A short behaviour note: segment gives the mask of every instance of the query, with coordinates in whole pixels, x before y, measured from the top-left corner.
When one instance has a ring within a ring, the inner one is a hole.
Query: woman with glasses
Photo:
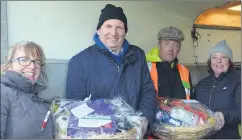
[[[49,107],[38,97],[38,93],[46,89],[47,82],[47,78],[44,72],[45,56],[41,46],[33,42],[21,42],[13,45],[9,50],[8,55],[2,68],[1,85],[1,139],[53,139],[54,127],[52,117],[49,117],[49,119],[45,119],[46,118]],[[43,129],[42,125],[44,120],[47,120],[46,126]]]

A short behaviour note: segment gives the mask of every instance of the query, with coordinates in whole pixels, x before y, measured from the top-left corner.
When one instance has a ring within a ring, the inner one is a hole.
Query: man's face
[[[126,35],[124,24],[121,20],[115,19],[111,19],[106,21],[105,21],[98,31],[97,32],[102,43],[111,50],[115,52],[120,51],[122,47],[124,39],[125,39]]]
[[[160,51],[160,58],[164,61],[171,63],[174,61],[180,51],[181,42],[180,41],[172,40],[160,40],[158,43],[158,44]]]

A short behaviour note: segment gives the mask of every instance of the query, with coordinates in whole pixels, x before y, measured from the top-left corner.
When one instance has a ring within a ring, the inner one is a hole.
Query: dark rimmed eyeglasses
[[[35,67],[38,68],[42,68],[43,67],[45,63],[43,61],[39,60],[30,60],[29,58],[23,57],[17,57],[19,58],[12,59],[11,62],[17,61],[20,65],[24,66],[28,66],[33,62]]]

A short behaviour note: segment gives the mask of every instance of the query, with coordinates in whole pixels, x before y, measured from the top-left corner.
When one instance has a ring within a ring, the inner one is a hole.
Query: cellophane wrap
[[[178,99],[162,98],[158,101],[155,119],[153,128],[153,132],[161,136],[163,136],[169,139],[196,139],[203,138],[209,135],[214,132],[215,118],[214,120],[213,112],[208,108],[206,106],[195,100],[184,100]]]
[[[135,112],[133,108],[126,103],[122,98],[118,97],[113,99],[102,99],[90,100],[86,99],[81,101],[77,100],[57,99],[53,100],[51,107],[52,115],[54,119],[56,133],[55,138],[58,139],[143,139],[144,134],[143,130],[145,126],[143,126],[144,117],[142,117],[140,112]]]

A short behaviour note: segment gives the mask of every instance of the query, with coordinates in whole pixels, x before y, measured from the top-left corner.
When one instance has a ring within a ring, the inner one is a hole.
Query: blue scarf
[[[124,40],[121,52],[117,55],[113,54],[101,41],[99,38],[99,37],[96,32],[93,37],[93,39],[98,47],[102,49],[107,50],[111,55],[114,60],[117,64],[121,64],[121,62],[122,58],[127,51],[129,47],[129,44],[127,40],[126,39]]]

